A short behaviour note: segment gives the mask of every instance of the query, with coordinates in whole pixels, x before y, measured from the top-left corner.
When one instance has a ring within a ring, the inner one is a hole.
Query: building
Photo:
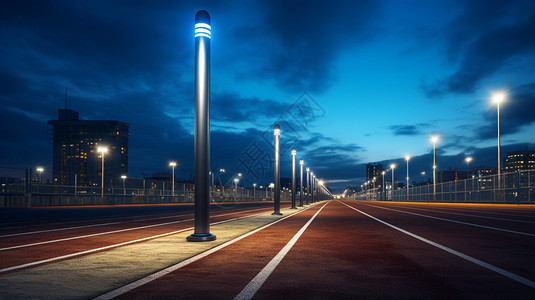
[[[51,120],[47,122],[53,129],[53,178],[56,183],[64,185],[73,185],[76,179],[78,185],[100,185],[102,173],[102,160],[101,153],[97,152],[97,147],[107,147],[108,151],[104,157],[104,167],[105,185],[116,180],[121,180],[121,175],[128,174],[128,149],[129,125],[123,122],[107,120],[79,120],[77,111],[67,109],[58,109],[58,120]]]
[[[507,155],[504,161],[504,172],[506,173],[522,171],[527,170],[531,170],[535,169],[535,150],[524,150],[520,151],[516,151],[507,153]]]
[[[437,177],[437,182],[440,183],[449,182],[458,180],[462,180],[474,178],[479,178],[497,174],[497,169],[492,167],[474,167],[476,168],[464,169],[452,169],[442,170],[438,172]]]
[[[373,182],[375,176],[375,187],[379,189],[383,188],[382,187],[383,179],[383,175],[382,173],[384,169],[383,170],[383,165],[382,165],[375,162],[373,163],[368,163],[366,166],[366,180],[372,182]]]

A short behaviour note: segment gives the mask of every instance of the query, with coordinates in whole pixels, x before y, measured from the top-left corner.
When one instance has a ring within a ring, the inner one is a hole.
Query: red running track
[[[387,299],[395,298],[428,299],[535,299],[535,237],[534,233],[535,209],[527,206],[445,205],[344,201],[331,201],[325,206],[316,206],[259,231],[220,250],[155,280],[128,291],[118,297],[126,299],[169,299],[173,298],[194,299],[232,299],[239,295],[245,298],[264,299]],[[259,287],[251,292],[250,286]],[[271,265],[270,273],[265,271]]]

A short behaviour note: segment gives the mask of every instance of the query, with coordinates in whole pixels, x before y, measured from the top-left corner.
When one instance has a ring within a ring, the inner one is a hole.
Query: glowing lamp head
[[[309,166],[308,168],[307,166],[306,171],[309,172],[310,170]]]
[[[391,164],[390,167],[392,169],[394,169],[396,166],[396,164]]]
[[[108,152],[108,148],[106,147],[99,147],[98,146],[97,151],[101,153],[106,153]]]
[[[170,161],[169,166],[174,167],[178,166],[177,165],[177,163],[175,162],[171,162]]]
[[[505,92],[497,92],[492,94],[492,100],[494,103],[498,103],[498,104],[504,101],[506,97],[506,96]]]
[[[37,166],[36,171],[41,173],[42,171],[43,173],[44,169],[43,167],[38,167]]]
[[[323,185],[324,181],[323,180],[319,180],[318,184],[319,182],[319,185]]]
[[[383,174],[381,175],[385,175],[386,172],[384,171],[380,172]]]
[[[200,37],[204,37],[210,39],[211,39],[211,24],[210,15],[205,10],[201,10],[199,11],[198,11],[195,17],[195,38]]]
[[[292,148],[291,153],[292,156],[295,156],[296,154],[296,149],[294,148]]]
[[[300,165],[304,165],[304,163],[303,159],[300,159]]]
[[[225,169],[220,169],[219,171],[222,173],[226,172],[225,171]]]
[[[432,144],[433,143],[437,143],[438,142],[438,138],[440,137],[437,136],[432,136],[431,139]]]
[[[122,179],[126,179],[128,177],[125,175],[121,175],[121,176]]]
[[[257,184],[255,183],[253,185],[255,188]]]
[[[234,182],[236,183],[240,181],[239,180],[238,178],[234,178]]]
[[[274,127],[274,135],[276,136],[280,136],[280,127],[277,123]]]
[[[472,161],[472,157],[466,157],[465,160],[467,163],[471,162]]]
[[[411,157],[407,155],[406,157],[405,155],[405,160],[408,161],[409,161]]]

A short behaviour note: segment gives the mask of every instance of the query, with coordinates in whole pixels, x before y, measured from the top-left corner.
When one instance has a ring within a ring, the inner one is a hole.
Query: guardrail
[[[169,189],[165,190],[159,189],[138,189],[113,187],[104,189],[103,197],[101,187],[68,186],[33,184],[28,187],[23,183],[14,183],[3,185],[0,191],[0,207],[21,207],[79,205],[108,205],[133,204],[178,203],[194,203],[194,188],[192,184],[177,184],[174,192]],[[221,186],[217,185],[213,188],[211,201],[216,203],[221,202],[271,201],[273,197],[273,191],[229,186]],[[286,201],[291,199],[290,192],[281,191],[281,200]]]
[[[535,204],[535,170],[522,171],[497,175],[474,177],[469,179],[440,183],[436,183],[436,192],[434,191],[433,184],[408,188],[382,191],[377,189],[366,190],[348,197],[349,199],[360,200],[383,201],[403,201],[426,202],[462,202],[485,203],[503,203],[526,204]]]

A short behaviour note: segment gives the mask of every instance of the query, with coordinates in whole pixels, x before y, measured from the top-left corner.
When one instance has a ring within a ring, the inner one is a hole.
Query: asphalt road
[[[429,299],[535,299],[535,206],[510,205],[448,204],[372,202],[333,200],[322,202],[293,213],[286,209],[284,216],[247,230],[246,234],[229,240],[208,251],[204,250],[177,264],[111,289],[95,292],[102,299],[116,298],[127,299]],[[89,260],[94,252],[82,253],[92,249],[105,253],[111,247],[119,251],[126,245],[161,239],[155,236],[190,228],[193,222],[190,208],[158,207],[149,209],[112,209],[113,213],[96,213],[80,212],[69,214],[54,212],[64,218],[43,217],[39,219],[23,218],[9,226],[4,222],[0,231],[0,281],[3,274],[14,275],[44,265],[85,255]],[[272,208],[269,203],[213,210],[211,222],[226,221],[240,217],[243,223],[261,216],[267,219]],[[70,298],[68,294],[60,298]]]

